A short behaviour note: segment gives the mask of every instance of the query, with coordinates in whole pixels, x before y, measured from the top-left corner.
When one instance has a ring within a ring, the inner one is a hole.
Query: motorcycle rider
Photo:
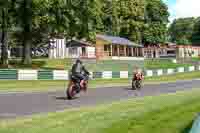
[[[80,84],[79,89],[80,91],[80,86],[82,89],[84,81],[87,80],[85,74],[89,75],[90,74],[84,66],[81,60],[79,59],[77,59],[76,62],[72,67],[72,76],[73,76],[79,80],[80,80]]]
[[[134,80],[135,80],[137,76],[140,76],[141,79],[145,78],[144,77],[143,72],[142,74],[142,70],[137,67],[135,67],[135,71],[133,72]]]

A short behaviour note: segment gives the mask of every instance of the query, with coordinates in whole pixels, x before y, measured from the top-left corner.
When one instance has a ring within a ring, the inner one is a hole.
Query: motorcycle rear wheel
[[[77,93],[77,89],[75,85],[70,86],[67,90],[67,97],[69,100],[74,99]]]

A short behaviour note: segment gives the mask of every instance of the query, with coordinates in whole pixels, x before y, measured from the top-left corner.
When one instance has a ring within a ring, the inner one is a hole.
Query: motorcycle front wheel
[[[132,81],[132,89],[135,90],[140,90],[142,87],[142,81],[140,80],[134,80],[136,81]]]

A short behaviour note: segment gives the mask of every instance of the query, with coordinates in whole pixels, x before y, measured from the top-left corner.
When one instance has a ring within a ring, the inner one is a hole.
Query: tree
[[[31,51],[32,39],[31,41],[32,35],[32,15],[33,15],[32,11],[32,7],[33,1],[31,0],[16,0],[15,7],[16,25],[14,26],[21,30],[19,31],[18,31],[22,36],[23,55],[22,59],[22,63],[25,65],[30,65],[32,61],[31,58]]]
[[[162,43],[166,41],[167,26],[168,20],[169,15],[167,6],[160,0],[114,0],[110,1],[106,0],[101,0],[103,4],[102,4],[101,8],[103,13],[101,18],[103,23],[103,26],[99,26],[101,27],[101,32],[124,37],[129,39],[138,43],[152,43],[156,44],[158,43]]]
[[[193,45],[200,45],[200,17],[195,20],[194,28],[192,36],[192,41]]]
[[[113,18],[112,15],[113,17],[113,11],[112,11],[114,7],[112,1],[110,0],[111,1],[107,0],[99,0],[101,4],[100,5],[99,7],[100,11],[100,20],[101,24],[100,22],[99,25],[97,27],[97,31],[98,33],[109,34],[116,34],[114,33],[113,33],[112,24],[113,26],[112,22]]]
[[[22,63],[26,65],[30,65],[31,64],[32,54],[32,50],[34,50],[40,48],[47,45],[50,38],[57,37],[64,37],[63,35],[68,27],[66,26],[68,21],[70,21],[66,18],[66,14],[67,15],[65,11],[69,9],[66,7],[66,3],[61,3],[67,0],[18,0],[16,6],[16,15],[17,17],[16,22],[17,31],[15,31],[14,38],[16,38],[16,40],[18,44],[22,44],[23,48],[23,52]]]
[[[166,25],[164,24],[157,23],[153,22],[155,23],[148,24],[147,28],[146,26],[144,31],[143,34],[144,40],[142,41],[146,44],[152,44],[156,45],[160,43],[165,43],[167,38],[166,39],[167,34],[166,29]]]
[[[171,41],[176,43],[178,44],[185,45],[192,44],[191,39],[192,39],[192,35],[194,30],[195,18],[191,17],[193,18],[185,18],[175,19],[172,24],[171,24],[169,28],[169,32],[171,39]]]
[[[145,0],[128,0],[130,1],[124,0],[122,0],[117,2],[119,7],[118,10],[119,14],[118,15],[120,23],[119,25],[121,25],[120,30],[120,36],[122,36],[138,43],[140,43],[141,42],[142,28],[144,24],[145,6]]]
[[[7,67],[8,65],[8,37],[9,23],[10,7],[11,1],[7,0],[3,0],[5,1],[0,1],[0,13],[1,19],[0,17],[1,33],[1,38],[0,36],[1,40],[0,40],[1,42],[1,62],[3,66]]]
[[[167,38],[167,26],[169,14],[168,12],[168,8],[166,4],[165,4],[160,0],[147,0],[147,4],[145,10],[145,24],[143,28],[143,43],[148,44],[155,44],[162,43],[166,42]]]
[[[7,19],[8,13],[8,6],[7,4],[9,3],[4,2],[6,3],[2,3],[1,6],[3,6],[1,9],[1,22],[2,20],[1,24],[1,28],[2,32],[1,37],[1,62],[3,66],[7,66],[8,64],[8,51],[7,53],[8,49],[7,37],[8,35],[8,17]]]

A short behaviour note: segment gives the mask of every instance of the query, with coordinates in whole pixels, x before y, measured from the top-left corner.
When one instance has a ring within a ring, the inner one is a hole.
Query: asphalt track
[[[78,98],[70,101],[65,98],[66,96],[64,90],[62,91],[48,92],[20,93],[22,92],[17,93],[13,92],[14,93],[0,93],[0,120],[2,119],[6,119],[27,116],[40,113],[45,113],[50,112],[61,111],[65,109],[67,109],[86,106],[90,106],[113,102],[136,97],[151,96],[158,95],[166,93],[174,93],[178,91],[185,91],[190,90],[193,88],[200,88],[200,80],[193,80],[191,81],[180,81],[173,83],[166,83],[154,85],[145,85],[141,91],[136,93],[136,91],[131,90],[130,87],[115,87],[105,88],[89,89],[87,93],[82,95]]]

